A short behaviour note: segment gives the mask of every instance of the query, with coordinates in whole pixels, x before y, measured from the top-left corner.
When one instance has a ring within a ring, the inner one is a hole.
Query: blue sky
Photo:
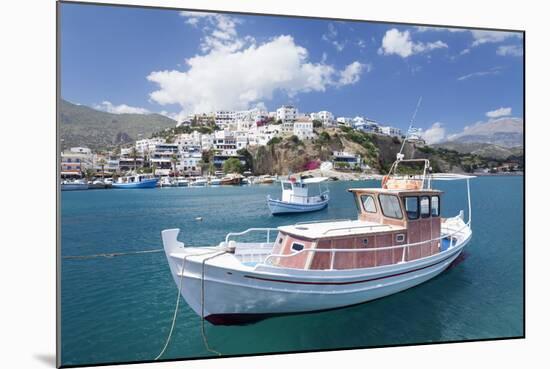
[[[405,129],[420,95],[423,99],[415,125],[426,130],[432,128],[435,136],[459,132],[467,125],[506,116],[522,117],[523,113],[523,39],[520,33],[477,31],[359,22],[349,22],[281,17],[198,13],[182,13],[172,10],[129,8],[63,3],[61,9],[61,96],[69,101],[114,112],[160,112],[175,117],[195,112],[219,109],[243,109],[263,104],[271,111],[283,104],[293,103],[303,112],[330,110],[337,116],[364,116]]]

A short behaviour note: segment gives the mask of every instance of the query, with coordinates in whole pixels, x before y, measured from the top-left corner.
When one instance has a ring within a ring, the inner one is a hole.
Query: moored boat
[[[159,179],[150,174],[136,174],[120,177],[119,177],[117,181],[112,184],[112,188],[119,189],[127,189],[150,188],[155,188]]]
[[[329,199],[329,189],[321,189],[321,183],[327,180],[327,178],[321,177],[314,178],[298,179],[292,177],[288,180],[281,180],[281,187],[282,191],[281,200],[273,199],[268,195],[267,199],[268,207],[273,215],[289,213],[299,213],[315,211],[323,209],[328,205]],[[319,185],[317,193],[311,193],[310,189],[313,184]]]
[[[231,174],[224,177],[220,180],[220,184],[223,185],[240,185],[243,177],[239,174]]]
[[[189,183],[189,187],[203,187],[208,185],[208,181],[206,178],[202,177],[195,177],[195,179],[191,182]]]
[[[415,176],[398,174],[397,167],[413,160],[403,160],[399,156],[389,175],[384,178],[381,188],[354,188],[349,190],[358,209],[357,219],[301,223],[273,228],[253,228],[237,233],[229,233],[220,245],[207,247],[187,247],[178,240],[179,229],[162,230],[162,241],[172,275],[178,289],[190,307],[200,316],[213,324],[233,324],[256,320],[275,314],[297,313],[338,308],[365,302],[405,290],[429,280],[441,273],[459,256],[471,238],[471,205],[469,181],[473,176],[453,174],[428,174],[429,163],[426,159],[415,162],[424,164],[423,174]],[[467,184],[468,218],[466,222],[463,209],[454,217],[444,219],[441,215],[442,191],[432,188],[432,183],[438,180],[465,180]],[[251,234],[258,234],[263,240],[239,242],[238,238],[246,235],[249,240]]]
[[[61,184],[61,191],[71,191],[82,190],[86,190],[90,187],[89,186],[87,182],[83,180],[76,180],[72,181],[63,181]]]

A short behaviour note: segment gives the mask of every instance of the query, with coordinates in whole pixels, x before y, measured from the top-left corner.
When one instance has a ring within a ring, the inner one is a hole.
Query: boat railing
[[[330,253],[331,257],[330,262],[330,270],[334,270],[334,261],[337,253],[341,253],[372,252],[399,249],[403,249],[401,263],[406,262],[406,255],[410,255],[410,248],[419,246],[436,241],[440,241],[447,238],[450,240],[449,249],[453,248],[458,240],[455,236],[470,226],[470,219],[464,226],[450,233],[443,234],[442,236],[428,240],[407,244],[373,248],[351,249],[307,249],[305,248],[292,254],[272,254],[266,257],[264,264],[269,265],[273,265],[272,260],[276,258],[290,258],[307,253]],[[461,211],[457,216],[447,219],[447,221],[454,219],[463,219],[463,212]]]
[[[230,240],[231,237],[242,236],[250,233],[257,232],[266,232],[266,243],[270,242],[271,231],[278,231],[278,229],[276,228],[250,228],[246,230],[241,232],[231,232],[226,235],[225,242],[227,245]]]

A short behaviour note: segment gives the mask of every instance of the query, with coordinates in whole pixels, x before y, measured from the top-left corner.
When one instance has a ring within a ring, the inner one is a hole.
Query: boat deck
[[[360,220],[343,220],[341,221],[331,221],[315,223],[305,223],[278,227],[279,231],[296,236],[303,237],[310,239],[315,239],[330,238],[342,236],[349,236],[366,234],[370,233],[389,232],[405,230],[405,227],[387,224],[382,224]]]

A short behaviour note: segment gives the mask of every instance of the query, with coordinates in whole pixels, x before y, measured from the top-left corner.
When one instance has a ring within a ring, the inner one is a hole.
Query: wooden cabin
[[[358,211],[358,220],[300,224],[280,227],[272,254],[288,255],[295,254],[304,249],[321,249],[325,250],[346,249],[381,248],[391,246],[403,245],[438,239],[441,233],[441,221],[440,212],[442,191],[430,189],[395,189],[370,188],[349,190],[354,196]],[[323,252],[302,252],[295,256],[274,258],[273,265],[284,267],[310,270],[349,269],[373,267],[413,260],[439,253],[440,247],[439,239],[421,245],[387,250],[361,252],[345,251]]]

